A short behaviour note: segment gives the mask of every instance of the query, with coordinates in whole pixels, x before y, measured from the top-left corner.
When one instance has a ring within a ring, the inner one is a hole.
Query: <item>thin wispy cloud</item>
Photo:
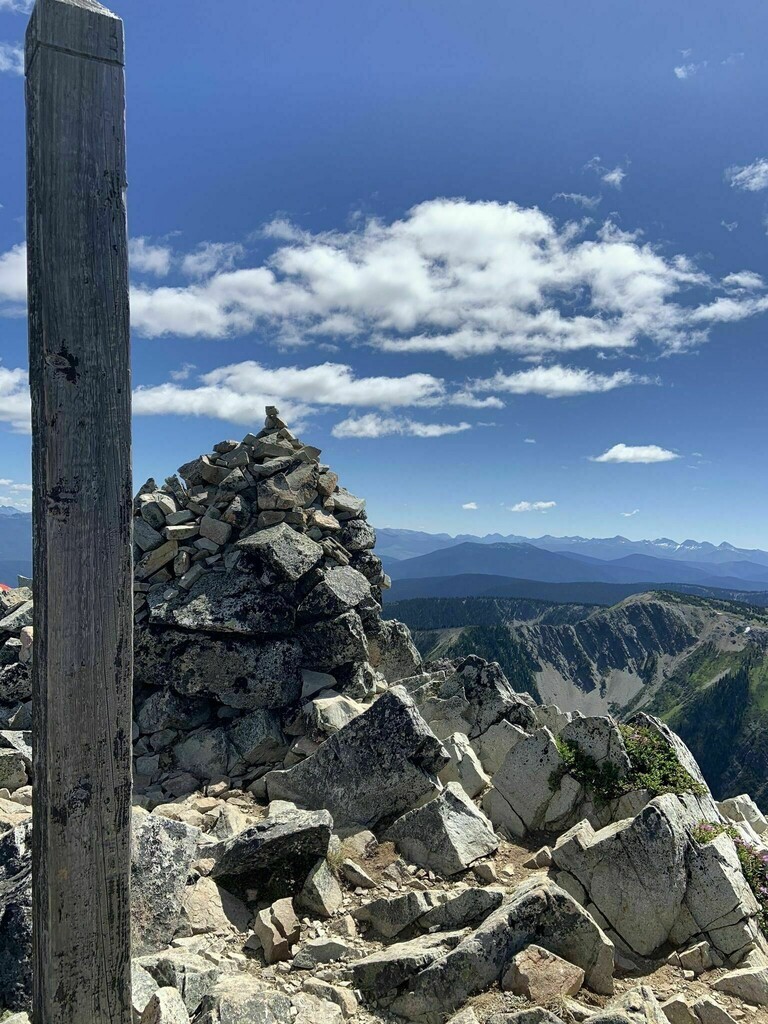
[[[734,165],[726,169],[725,177],[732,187],[744,191],[756,192],[768,188],[768,158],[759,158],[749,164],[741,166]]]
[[[640,509],[635,509],[629,512],[621,512],[620,514],[622,517],[629,518],[636,516],[640,511]]]
[[[479,506],[478,506],[477,502],[471,501],[461,505],[462,509],[467,510],[478,510]]]
[[[730,233],[738,228],[738,221],[726,222],[725,220],[721,220],[721,225],[724,229]]]
[[[620,190],[627,175],[627,171],[625,166],[621,164],[615,166],[611,168],[603,164],[599,156],[595,156],[585,165],[585,169],[593,170],[598,175],[603,183],[615,189]]]
[[[531,512],[538,513],[546,513],[558,506],[555,501],[521,501],[512,506],[508,506],[508,511],[515,513],[527,513]]]
[[[675,66],[673,70],[675,77],[679,80],[684,80],[689,79],[704,69],[708,66],[708,62],[705,60],[700,62],[691,62]]]
[[[590,210],[595,210],[602,200],[602,196],[591,196],[580,193],[574,193],[558,192],[553,195],[553,200],[559,199],[571,202],[584,208]]]
[[[537,444],[536,439],[532,438],[525,438],[524,441],[525,444]]]
[[[23,76],[24,72],[24,51],[22,46],[10,43],[0,42],[0,73],[7,73],[12,75]]]
[[[0,0],[0,12],[5,11],[20,13],[30,13],[33,7],[35,0]]]
[[[677,453],[657,445],[643,445],[635,446],[619,443],[610,448],[601,455],[595,457],[591,457],[591,461],[601,463],[649,464],[667,462],[681,458]]]

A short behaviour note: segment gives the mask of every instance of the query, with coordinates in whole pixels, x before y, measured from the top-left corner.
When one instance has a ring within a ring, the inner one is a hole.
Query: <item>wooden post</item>
[[[128,277],[125,202],[124,59],[122,22],[94,0],[37,0],[26,35],[27,98],[29,333],[33,436],[35,639],[33,682],[34,784],[33,874],[34,1024],[130,1024],[130,860],[132,628],[130,402]]]

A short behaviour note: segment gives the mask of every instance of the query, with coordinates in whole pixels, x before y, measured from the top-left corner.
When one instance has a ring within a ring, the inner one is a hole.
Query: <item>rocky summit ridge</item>
[[[423,665],[405,626],[381,619],[381,589],[387,585],[363,502],[343,489],[317,449],[298,441],[271,407],[262,432],[219,444],[160,485],[147,481],[134,505],[135,575],[134,811],[132,865],[133,995],[136,1024],[326,1024],[412,1021],[421,1024],[711,1024],[768,1020],[768,822],[747,795],[716,804],[689,749],[666,725],[644,713],[621,725],[608,715],[584,716],[515,692],[500,667],[475,656]],[[0,595],[0,1011],[6,1024],[26,1023],[31,983],[31,762],[30,672],[34,651],[31,591],[22,588]]]

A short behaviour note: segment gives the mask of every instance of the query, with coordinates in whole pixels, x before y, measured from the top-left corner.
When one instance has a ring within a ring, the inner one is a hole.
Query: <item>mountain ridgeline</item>
[[[640,710],[659,715],[689,743],[718,799],[749,791],[764,808],[768,805],[768,615],[762,609],[733,602],[715,601],[663,591],[636,595],[610,607],[491,597],[404,600],[388,605],[385,612],[409,625],[422,656],[432,661],[474,653],[499,662],[515,687],[547,703],[593,715],[611,713],[623,719]]]

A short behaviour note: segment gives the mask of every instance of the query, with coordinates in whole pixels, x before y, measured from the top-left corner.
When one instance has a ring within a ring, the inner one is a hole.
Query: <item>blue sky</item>
[[[374,523],[438,531],[692,537],[768,548],[765,465],[768,295],[768,152],[761,123],[768,73],[759,44],[768,31],[768,10],[762,0],[627,0],[453,1],[449,0],[266,0],[260,3],[126,0],[114,5],[125,21],[128,49],[129,230],[132,239],[135,482],[161,477],[213,443],[259,425],[265,400],[275,401],[368,504]],[[0,0],[0,500],[22,506],[29,496],[23,253],[24,172],[23,87],[15,53],[26,26],[25,0]]]

